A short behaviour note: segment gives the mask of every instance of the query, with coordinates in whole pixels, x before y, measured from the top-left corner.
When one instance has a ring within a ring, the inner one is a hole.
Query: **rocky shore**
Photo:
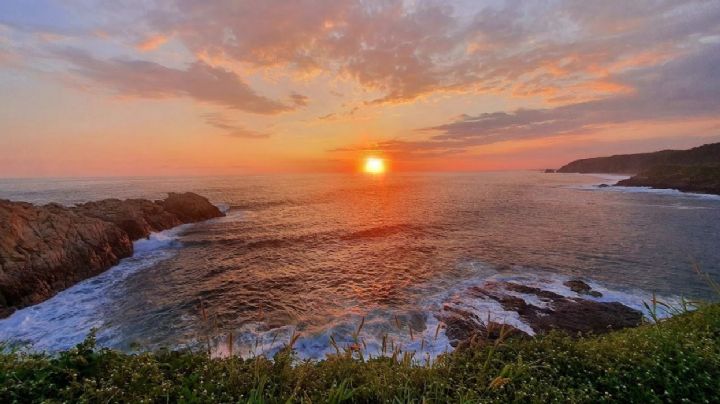
[[[523,338],[540,333],[545,333],[555,330],[574,335],[602,334],[611,331],[640,325],[643,317],[641,312],[617,302],[605,302],[592,299],[602,297],[601,293],[592,289],[587,283],[577,279],[572,279],[563,283],[570,293],[564,295],[537,287],[529,286],[513,282],[492,282],[470,288],[454,302],[449,302],[444,305],[440,316],[446,327],[446,333],[453,347],[473,339],[478,340],[494,340],[503,337],[518,337]],[[517,317],[525,327],[521,327],[516,323],[490,318],[484,318],[475,310],[469,309],[467,302],[478,301],[499,304],[509,317]]]
[[[643,186],[661,189],[676,189],[685,192],[703,193],[716,194],[720,195],[720,165],[714,165],[710,166],[657,166],[644,171],[637,175],[625,180],[620,181],[615,185],[622,186]]]
[[[198,222],[225,215],[219,209],[202,196],[192,193],[170,193],[166,199],[155,201],[140,199],[109,199],[68,207],[56,204],[37,206],[29,203],[0,200],[0,318],[7,317],[16,309],[41,302],[78,282],[98,274],[117,264],[119,260],[133,254],[133,241],[147,237],[152,232],[161,231],[186,223]]]

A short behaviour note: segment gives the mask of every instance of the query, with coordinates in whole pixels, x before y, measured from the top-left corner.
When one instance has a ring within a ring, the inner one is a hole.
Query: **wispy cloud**
[[[236,123],[225,115],[217,112],[213,112],[209,113],[205,113],[201,115],[207,124],[214,127],[225,131],[225,135],[231,137],[247,139],[265,139],[271,136],[269,134],[248,129]]]
[[[71,70],[76,76],[112,89],[121,95],[151,98],[188,97],[199,101],[218,105],[247,112],[262,114],[275,114],[292,110],[295,106],[282,103],[258,94],[234,72],[212,66],[200,61],[196,61],[183,70],[168,67],[150,61],[118,59],[102,60],[94,57],[80,50],[67,48],[54,52],[73,66]]]
[[[157,35],[152,35],[145,38],[140,41],[135,45],[137,49],[143,52],[147,52],[152,51],[158,48],[164,44],[169,40],[169,36],[164,35],[160,34],[155,34]]]
[[[581,89],[609,94],[624,90],[613,82],[612,75],[633,68],[661,63],[702,34],[719,30],[720,6],[717,2],[700,0],[681,2],[669,0],[607,1],[590,4],[568,0],[548,2],[512,1],[493,3],[484,6],[432,1],[403,2],[391,1],[372,3],[351,0],[238,2],[234,0],[199,2],[188,0],[171,0],[177,11],[154,14],[151,25],[162,32],[179,32],[180,39],[196,53],[214,54],[255,66],[288,66],[294,70],[321,69],[352,78],[364,86],[384,93],[372,103],[406,102],[438,91],[503,92],[523,96],[538,96],[569,103]],[[587,99],[584,93],[576,99]]]
[[[511,140],[590,133],[603,126],[650,120],[656,121],[718,116],[720,112],[720,77],[716,68],[720,65],[720,45],[704,46],[690,57],[669,63],[657,68],[648,68],[629,72],[619,78],[620,82],[634,89],[630,94],[623,94],[608,98],[545,109],[525,109],[509,112],[482,113],[474,116],[462,115],[455,120],[446,124],[419,129],[422,132],[436,133],[428,139],[417,141],[390,140],[382,143],[378,146],[384,150],[420,153],[442,153],[463,151],[476,146]]]

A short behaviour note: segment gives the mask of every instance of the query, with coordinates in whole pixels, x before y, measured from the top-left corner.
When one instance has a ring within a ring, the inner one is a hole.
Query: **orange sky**
[[[393,171],[465,171],[556,167],[576,158],[668,148],[685,148],[720,140],[720,4],[715,1],[592,2],[556,1],[392,1],[372,3],[348,0],[308,1],[231,1],[199,2],[190,0],[82,2],[8,0],[0,3],[0,177],[250,174],[284,172],[352,172],[369,153],[387,158]]]

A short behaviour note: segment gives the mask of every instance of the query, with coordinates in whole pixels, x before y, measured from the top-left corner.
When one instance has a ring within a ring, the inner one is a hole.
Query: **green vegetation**
[[[655,188],[669,188],[689,192],[698,192],[705,193],[720,194],[720,165],[701,165],[689,166],[675,165],[667,166],[663,165],[650,168],[631,178],[619,182],[618,185],[629,186],[649,186]]]
[[[595,337],[573,338],[557,333],[530,339],[472,343],[429,364],[414,364],[408,354],[387,358],[363,359],[355,349],[341,352],[322,361],[297,361],[290,346],[270,360],[262,357],[251,359],[211,359],[204,353],[162,351],[153,353],[126,354],[106,349],[96,349],[93,336],[72,350],[55,355],[6,352],[0,355],[0,402],[269,402],[509,402],[603,402],[720,402],[720,304],[712,304],[659,322]]]

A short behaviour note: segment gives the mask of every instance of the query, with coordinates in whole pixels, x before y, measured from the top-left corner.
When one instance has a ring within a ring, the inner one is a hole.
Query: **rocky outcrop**
[[[176,215],[165,210],[160,204],[145,199],[130,199],[126,200],[112,199],[106,199],[99,201],[89,202],[73,208],[78,213],[113,223],[126,232],[132,240],[146,238],[151,232],[160,231],[174,227],[183,223]]]
[[[154,202],[142,199],[119,200],[111,199],[87,203],[73,207],[67,207],[56,204],[37,206],[28,203],[0,200],[0,318],[7,316],[16,309],[43,301],[60,291],[80,281],[99,274],[133,253],[132,241],[149,236],[150,232],[165,230],[184,223],[196,222],[222,216],[222,212],[205,198],[193,193],[170,194],[166,200]]]
[[[190,192],[184,193],[169,193],[168,197],[164,200],[156,201],[156,204],[160,205],[165,211],[175,215],[182,223],[188,223],[211,219],[216,217],[223,216],[222,212],[215,206],[210,203],[207,198],[201,196]]]
[[[599,292],[592,289],[588,284],[581,280],[577,279],[572,279],[562,283],[574,292],[581,295],[587,295],[595,297],[602,297],[602,293]]]
[[[132,254],[132,243],[127,233],[111,223],[79,214],[67,208],[54,204],[38,207],[30,204],[1,200],[0,205],[0,317],[10,314],[15,307],[21,307],[37,303],[82,280],[100,273],[110,267],[117,264],[119,260]]]
[[[526,332],[511,324],[503,324],[489,316],[483,319],[474,311],[463,307],[464,303],[449,302],[444,306],[439,318],[445,323],[446,333],[452,345],[456,346],[469,340],[495,340],[503,333],[503,338],[514,337],[526,337],[531,333],[546,333],[552,331],[562,331],[571,335],[600,334],[619,329],[637,326],[642,322],[642,313],[617,302],[604,302],[586,299],[582,297],[564,296],[555,292],[512,282],[499,282],[470,288],[460,300],[468,300],[479,299],[486,302],[497,302],[506,313],[515,313],[526,326]],[[581,280],[570,280],[564,284],[579,295],[597,297],[602,295]]]
[[[618,155],[577,160],[562,167],[557,171],[561,173],[602,173],[625,174],[637,174],[654,167],[671,165],[678,166],[697,166],[716,165],[720,164],[720,143],[713,143],[686,150],[667,150],[649,153]]]
[[[707,193],[720,195],[720,165],[702,166],[679,166],[656,166],[628,179],[617,182],[617,186],[640,186],[664,189],[676,189],[684,192]]]

